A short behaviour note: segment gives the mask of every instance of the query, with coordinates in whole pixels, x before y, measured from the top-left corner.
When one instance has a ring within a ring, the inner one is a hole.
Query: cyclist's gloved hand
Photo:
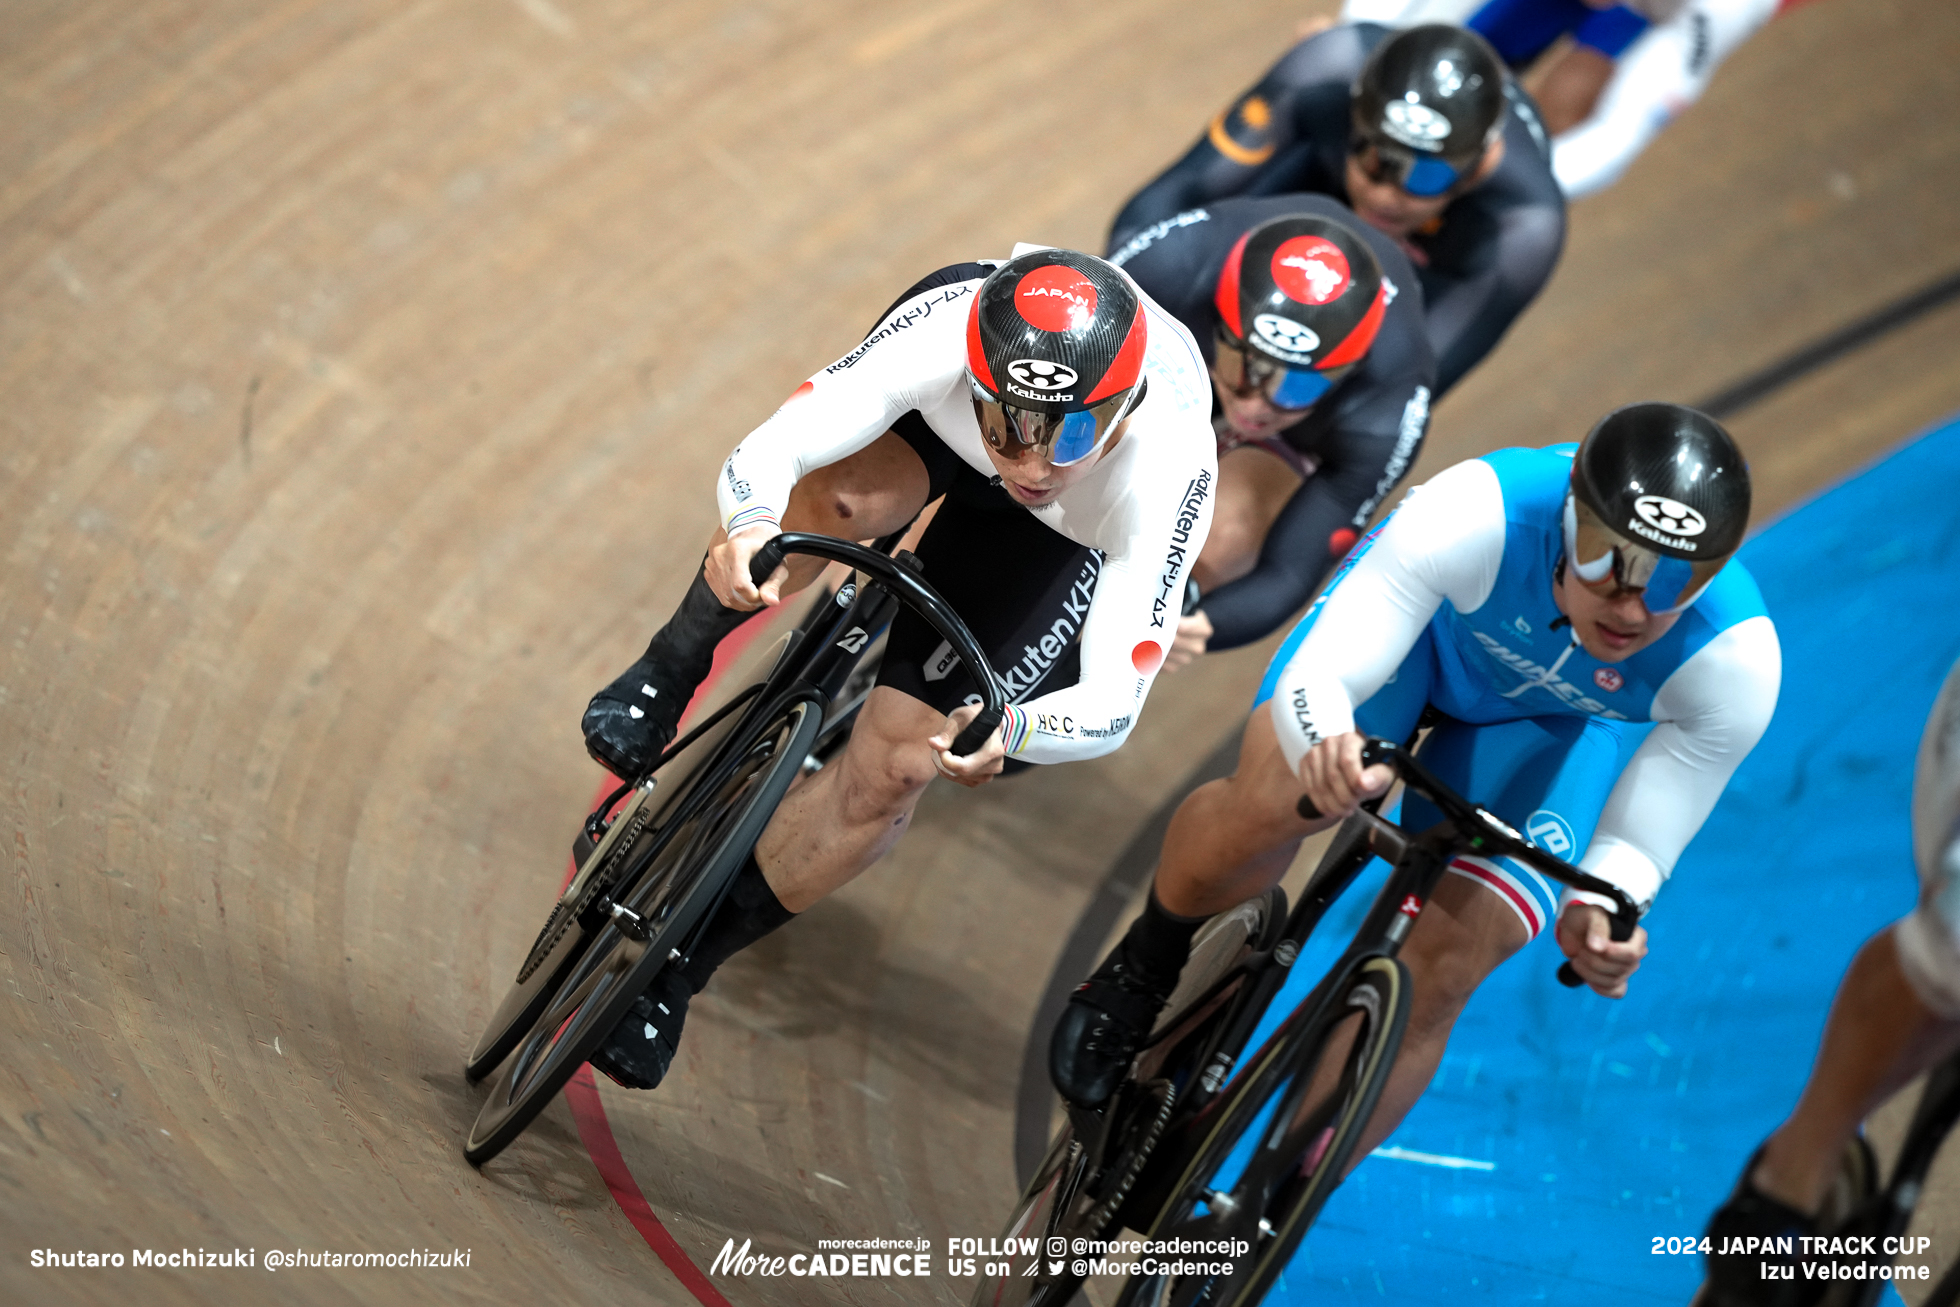
[[[941,731],[927,742],[932,751],[935,767],[939,774],[969,788],[982,785],[1003,771],[1005,755],[1000,728],[996,728],[981,747],[964,757],[951,753],[951,746],[961,731],[979,715],[982,705],[964,705],[950,713]]]
[[[1386,765],[1378,764],[1364,768],[1361,762],[1365,736],[1353,731],[1322,740],[1301,759],[1300,778],[1308,799],[1323,816],[1339,818],[1353,813],[1361,801],[1385,792],[1394,779],[1394,771]]]
[[[1203,612],[1199,611],[1189,616],[1181,617],[1177,630],[1165,659],[1164,671],[1174,671],[1201,657],[1206,652],[1209,640],[1214,633],[1214,628]]]
[[[776,607],[782,602],[782,586],[790,579],[787,563],[781,566],[758,588],[750,576],[750,560],[768,540],[781,533],[780,527],[764,521],[719,538],[710,548],[705,564],[705,577],[716,598],[727,607],[743,611],[751,611],[765,606]]]
[[[1611,915],[1596,903],[1575,900],[1567,903],[1558,919],[1556,934],[1559,945],[1580,977],[1597,992],[1607,997],[1624,998],[1628,987],[1627,981],[1647,952],[1647,933],[1643,926],[1636,926],[1633,935],[1623,943],[1612,940],[1610,929]]]

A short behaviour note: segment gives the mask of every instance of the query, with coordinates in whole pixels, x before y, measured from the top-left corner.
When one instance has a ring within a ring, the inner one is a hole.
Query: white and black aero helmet
[[[1693,602],[1742,543],[1748,524],[1752,491],[1747,464],[1732,437],[1716,420],[1697,410],[1670,402],[1632,404],[1607,413],[1589,432],[1575,453],[1565,517],[1566,560],[1580,582],[1601,590],[1620,587],[1641,589],[1650,612],[1675,612]]]

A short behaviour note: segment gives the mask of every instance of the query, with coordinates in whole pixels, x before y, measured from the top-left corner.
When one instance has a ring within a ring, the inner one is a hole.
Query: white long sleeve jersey
[[[1011,706],[1001,731],[1009,754],[1039,764],[1087,759],[1112,751],[1127,737],[1175,633],[1187,574],[1208,534],[1215,494],[1216,466],[1209,377],[1189,331],[1138,290],[1147,321],[1146,397],[1114,446],[1051,503],[1027,510],[1056,532],[1103,555],[1103,565],[1080,635],[1080,675],[1076,684]],[[932,287],[898,304],[863,342],[809,379],[777,412],[740,442],[723,467],[717,491],[724,526],[732,532],[760,522],[779,523],[795,483],[809,471],[837,461],[869,445],[906,412],[916,410],[944,444],[983,476],[993,476],[965,377],[967,319],[981,278]],[[1002,584],[1012,584],[1012,559],[1002,559]]]

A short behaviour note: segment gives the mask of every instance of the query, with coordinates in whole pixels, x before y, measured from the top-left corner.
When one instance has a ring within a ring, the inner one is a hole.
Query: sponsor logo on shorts
[[[1202,508],[1212,488],[1213,472],[1206,470],[1189,483],[1180,504],[1160,580],[1159,594],[1153,601],[1151,625],[1162,629],[1169,613],[1181,610],[1181,602],[1174,606],[1170,600],[1173,593],[1181,595],[1181,581],[1191,547],[1191,534],[1197,525]]]
[[[1524,833],[1533,844],[1556,857],[1567,858],[1576,849],[1576,837],[1570,824],[1560,815],[1547,809],[1538,809],[1525,822]]]
[[[1013,666],[1003,667],[997,662],[1004,691],[1011,702],[1019,702],[1039,685],[1079,633],[1090,608],[1101,566],[1101,557],[1092,553],[1062,601],[1063,613],[1037,641],[1025,644],[1021,658]],[[931,662],[927,666],[928,679],[937,679],[930,676]]]

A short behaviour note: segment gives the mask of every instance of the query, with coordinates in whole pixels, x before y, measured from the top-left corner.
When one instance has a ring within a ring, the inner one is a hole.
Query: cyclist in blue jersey
[[[1451,467],[1415,491],[1352,555],[1275,655],[1245,731],[1236,774],[1195,790],[1173,817],[1147,908],[1097,972],[1073,995],[1051,1043],[1051,1073],[1065,1098],[1090,1106],[1112,1093],[1174,984],[1200,922],[1277,884],[1303,837],[1346,815],[1390,781],[1387,768],[1361,768],[1363,736],[1407,739],[1428,706],[1442,715],[1422,748],[1436,774],[1538,842],[1649,905],[1731,776],[1768,724],[1781,678],[1778,639],[1752,578],[1731,560],[1747,526],[1750,481],[1741,453],[1717,422],[1689,408],[1653,402],[1609,412],[1578,446],[1504,450]],[[1607,909],[1580,892],[1559,896],[1533,871],[1507,860],[1456,859],[1402,950],[1415,982],[1407,1037],[1357,1158],[1392,1130],[1427,1085],[1462,1006],[1486,974],[1555,921],[1558,944],[1582,978],[1601,994],[1620,997],[1646,949],[1644,929],[1623,943],[1610,940]],[[1656,723],[1622,771],[1618,763],[1625,724]],[[1295,811],[1302,790],[1325,817],[1309,822]],[[1412,798],[1403,822],[1424,827],[1423,801]]]
[[[1792,1238],[1818,1234],[1816,1215],[1860,1125],[1880,1104],[1960,1046],[1960,663],[1949,674],[1931,712],[1918,753],[1912,805],[1913,847],[1922,889],[1917,909],[1868,941],[1854,958],[1833,1004],[1815,1068],[1793,1113],[1747,1162],[1734,1193],[1707,1227],[1715,1252],[1707,1258],[1713,1307],[1798,1307],[1819,1301],[1827,1283],[1805,1279],[1793,1264],[1803,1257],[1772,1252],[1741,1256],[1719,1254],[1749,1238]],[[1791,1280],[1764,1278],[1765,1265],[1790,1271]]]

